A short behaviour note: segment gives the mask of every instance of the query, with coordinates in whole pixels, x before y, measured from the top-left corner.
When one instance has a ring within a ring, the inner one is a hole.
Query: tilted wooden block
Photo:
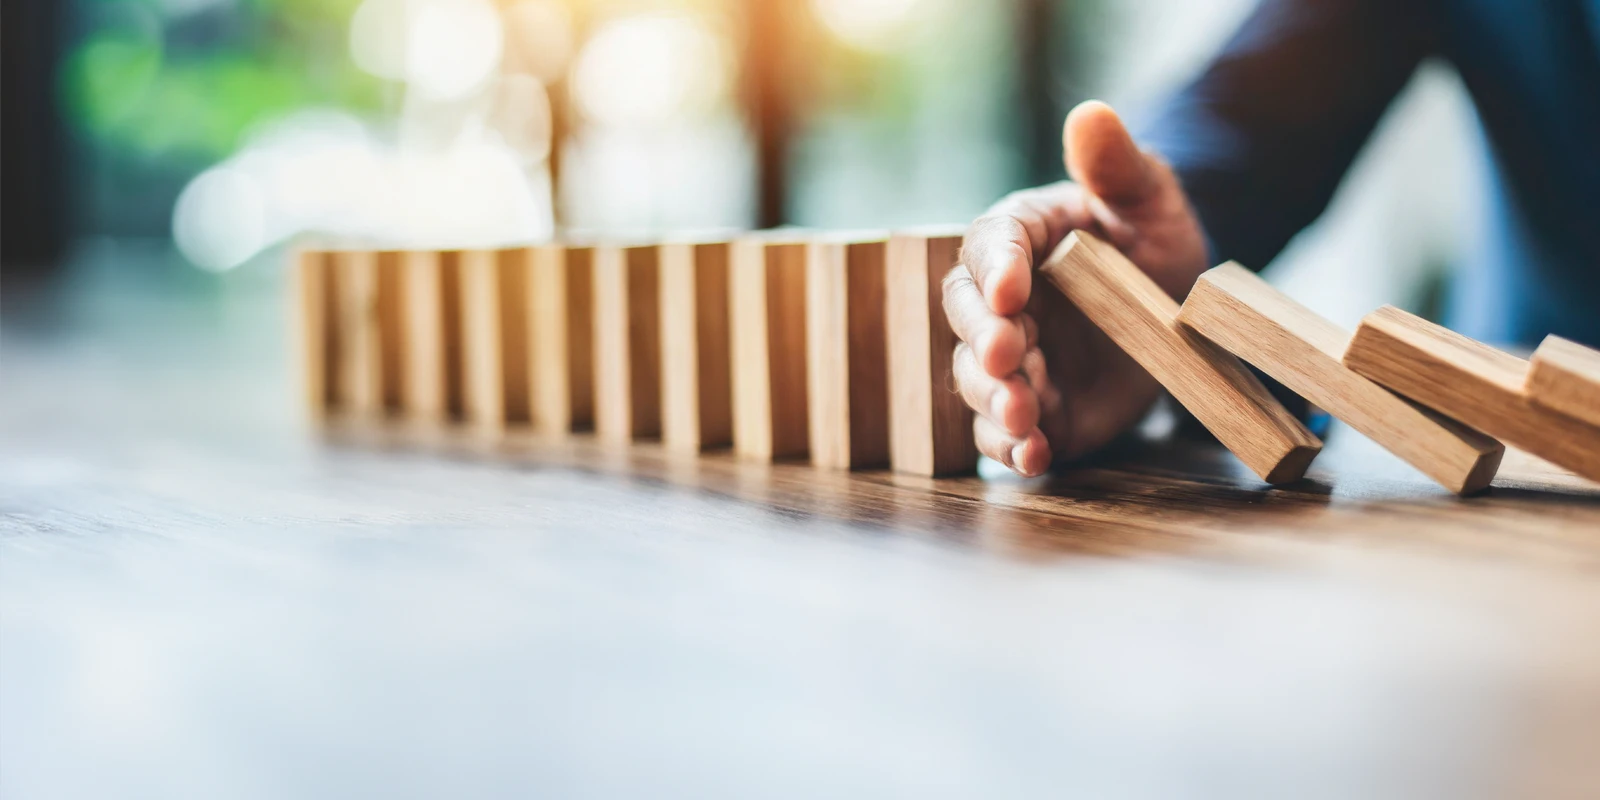
[[[402,342],[403,378],[402,409],[405,415],[420,421],[443,421],[460,410],[459,381],[460,367],[459,254],[454,252],[408,251],[402,260],[404,320]]]
[[[1354,371],[1421,404],[1591,480],[1600,481],[1600,429],[1533,403],[1522,392],[1529,370],[1528,362],[1388,305],[1364,317],[1344,354],[1343,363]]]
[[[733,245],[729,281],[734,452],[743,457],[759,460],[802,457],[808,453],[805,335],[805,249],[803,239],[763,235],[739,240]]]
[[[942,280],[957,262],[962,239],[961,233],[953,230],[897,232],[888,242],[885,311],[890,407],[890,461],[893,471],[924,476],[944,476],[973,472],[979,459],[973,435],[973,414],[953,388],[952,361],[957,340],[945,316],[942,303]]]
[[[660,247],[660,281],[662,436],[664,445],[670,449],[693,453],[732,444],[732,408],[729,293],[729,273],[732,245],[728,240],[666,243]]]
[[[493,430],[528,419],[528,338],[526,288],[528,250],[522,249],[472,250],[462,252],[460,266],[464,407],[468,422]]]
[[[1532,356],[1525,389],[1527,395],[1537,404],[1595,426],[1600,426],[1600,351],[1551,334],[1546,338]]]
[[[337,299],[338,352],[335,392],[336,407],[355,415],[372,415],[381,411],[382,375],[381,328],[379,318],[377,259],[375,252],[363,250],[341,250],[333,252],[334,286]]]
[[[1299,479],[1321,448],[1321,442],[1293,417],[1238,360],[1210,342],[1177,324],[1179,304],[1115,248],[1082,231],[1070,234],[1041,268],[1042,272],[1095,324],[1157,380],[1252,471],[1270,484],[1286,483]]]
[[[1255,274],[1231,262],[1203,273],[1182,306],[1177,320],[1247,362],[1405,460],[1455,493],[1469,493],[1488,487],[1505,452],[1499,441],[1413,404],[1343,366],[1341,361],[1350,337],[1348,333],[1277,290]]]
[[[530,310],[530,346],[531,418],[535,429],[551,435],[592,429],[594,420],[593,399],[593,280],[595,247],[551,244],[533,247],[527,285],[527,303]]]
[[[338,360],[337,313],[330,254],[323,250],[301,249],[294,256],[292,276],[294,288],[294,325],[301,362],[304,395],[308,410],[314,419],[322,419],[335,402],[336,366]]]
[[[615,442],[658,437],[661,429],[659,289],[659,249],[655,246],[607,246],[596,248],[593,287],[593,345],[595,426],[598,437]]]
[[[888,466],[889,459],[889,423],[888,364],[884,309],[887,273],[887,238],[847,237],[842,239],[813,241],[808,245],[806,283],[808,400],[811,461],[814,465],[831,468],[854,469]]]

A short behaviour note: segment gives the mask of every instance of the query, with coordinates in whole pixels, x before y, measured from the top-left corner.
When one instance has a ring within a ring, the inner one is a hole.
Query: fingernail
[[[1003,387],[995,390],[991,398],[990,419],[1003,428],[1007,427],[1006,413],[1009,400],[1009,391]]]
[[[1014,470],[1024,475],[1028,474],[1025,467],[1028,442],[1026,439],[1013,446],[1011,453],[1011,463]]]

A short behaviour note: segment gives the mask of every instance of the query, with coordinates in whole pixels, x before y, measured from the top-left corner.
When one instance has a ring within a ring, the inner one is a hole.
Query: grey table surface
[[[290,387],[280,275],[268,267],[216,278],[168,267],[162,255],[102,245],[65,285],[44,291],[6,287],[0,327],[0,798],[561,797],[1404,797],[1596,796],[1600,766],[1600,605],[1593,560],[1560,558],[1506,563],[1319,537],[1283,556],[1135,546],[1108,557],[1018,551],[960,529],[840,518],[555,462],[521,465],[417,451],[332,445],[306,427]]]

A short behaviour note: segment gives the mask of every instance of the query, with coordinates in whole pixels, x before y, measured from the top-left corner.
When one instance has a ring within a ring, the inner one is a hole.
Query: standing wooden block
[[[661,432],[660,344],[659,249],[654,246],[603,246],[596,249],[593,282],[594,410],[596,434],[602,439],[617,442],[657,437]]]
[[[957,340],[943,312],[941,281],[958,260],[962,234],[952,231],[896,233],[888,242],[885,315],[888,366],[890,464],[896,472],[925,476],[943,476],[974,472],[978,458],[972,426],[973,414],[953,388],[952,361]]]
[[[730,445],[733,436],[729,328],[729,268],[732,245],[726,241],[710,242],[674,242],[660,246],[660,285],[662,425],[663,444],[672,450],[695,452]]]
[[[593,397],[593,300],[594,247],[552,244],[535,247],[532,251],[527,286],[527,304],[530,309],[530,346],[531,418],[536,430],[550,435],[592,429],[594,422]]]
[[[806,246],[801,240],[753,237],[739,240],[733,247],[729,278],[734,451],[742,457],[763,461],[806,456],[808,448],[806,380]]]
[[[526,294],[527,249],[506,249],[502,250],[473,250],[462,253],[460,267],[464,406],[469,423],[493,430],[528,419],[528,338]]]
[[[386,413],[399,413],[404,407],[406,321],[404,252],[390,250],[377,253],[377,306],[380,352],[379,367],[380,404]]]
[[[1528,362],[1388,305],[1366,316],[1355,332],[1342,362],[1354,371],[1410,399],[1587,478],[1600,481],[1600,429],[1533,403],[1522,392],[1529,372]]]
[[[1471,493],[1488,487],[1505,451],[1499,442],[1472,429],[1418,407],[1343,366],[1341,361],[1350,337],[1346,332],[1270,286],[1267,282],[1239,265],[1228,263],[1203,274],[1183,304],[1177,320],[1267,374],[1400,457],[1455,493]]]
[[[336,365],[338,360],[337,313],[330,254],[322,250],[304,249],[295,254],[292,275],[296,331],[301,359],[304,395],[308,410],[314,419],[322,419],[336,402],[335,386],[337,381]]]
[[[1293,417],[1235,357],[1177,324],[1179,304],[1156,285],[1144,272],[1113,247],[1082,231],[1070,234],[1041,268],[1043,272],[1086,316],[1156,379],[1234,454],[1267,483],[1278,484],[1299,479],[1321,448],[1321,442]]]
[[[336,323],[338,327],[337,376],[335,392],[336,404],[341,410],[359,416],[372,415],[381,411],[382,375],[381,329],[379,315],[377,258],[375,252],[362,250],[343,250],[333,253],[334,287],[337,299]]]
[[[406,416],[421,421],[444,421],[459,407],[459,394],[453,389],[451,375],[459,375],[459,309],[456,302],[458,254],[432,251],[408,251],[402,258],[404,319],[402,342],[403,378],[402,409]]]
[[[1595,426],[1600,426],[1600,352],[1552,334],[1544,340],[1533,355],[1526,385],[1526,394],[1537,404]]]
[[[878,237],[861,240],[813,241],[807,252],[806,311],[808,398],[811,459],[815,466],[852,469],[888,466],[889,460],[889,418],[888,363],[884,312],[887,272],[887,240]]]

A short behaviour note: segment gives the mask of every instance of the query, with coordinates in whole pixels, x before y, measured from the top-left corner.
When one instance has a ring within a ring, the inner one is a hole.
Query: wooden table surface
[[[670,456],[653,446],[627,448],[353,424],[314,431],[295,408],[278,274],[263,269],[217,279],[174,271],[158,255],[98,253],[65,288],[5,290],[0,348],[0,797],[1002,797],[1593,797],[1600,793],[1600,489],[1514,453],[1488,495],[1459,501],[1351,431],[1337,429],[1306,483],[1269,490],[1214,445],[1145,440],[1048,479],[930,480]]]

